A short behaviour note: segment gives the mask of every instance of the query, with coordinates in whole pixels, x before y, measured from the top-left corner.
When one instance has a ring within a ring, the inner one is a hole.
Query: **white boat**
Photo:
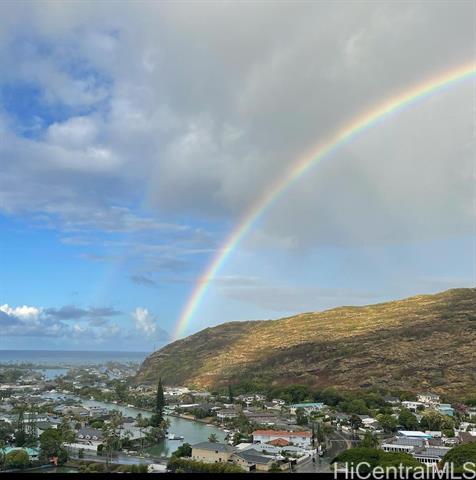
[[[178,435],[171,433],[167,436],[168,440],[182,440],[185,438],[182,436]]]

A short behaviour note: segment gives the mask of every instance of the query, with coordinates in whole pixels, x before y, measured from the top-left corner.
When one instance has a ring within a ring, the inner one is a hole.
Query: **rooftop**
[[[267,430],[257,430],[252,432],[252,435],[255,436],[257,435],[285,437],[310,437],[312,436],[311,432],[307,431],[289,431]]]
[[[252,463],[267,464],[273,461],[272,457],[262,455],[261,453],[254,449],[253,449],[243,451],[234,454],[237,456],[244,459],[245,460],[250,463]]]
[[[214,442],[202,442],[192,445],[192,449],[198,449],[211,451],[226,452],[230,453],[235,452],[236,449],[233,447],[225,444]]]

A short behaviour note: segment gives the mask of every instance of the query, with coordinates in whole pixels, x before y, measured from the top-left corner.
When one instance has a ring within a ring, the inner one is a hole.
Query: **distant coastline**
[[[103,363],[111,361],[123,362],[142,362],[150,352],[114,351],[76,350],[36,350],[2,349],[0,352],[0,363],[12,363],[10,364],[20,363],[52,364],[56,365],[61,364],[75,365],[86,364],[94,364]]]

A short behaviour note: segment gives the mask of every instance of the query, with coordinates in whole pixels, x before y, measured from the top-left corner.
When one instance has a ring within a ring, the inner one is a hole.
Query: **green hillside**
[[[457,396],[476,393],[476,288],[451,290],[433,295],[422,295],[400,300],[362,307],[341,307],[322,312],[305,313],[277,320],[226,323],[197,333],[168,345],[149,356],[144,362],[137,376],[137,381],[156,381],[160,375],[167,384],[212,387],[248,381],[268,386],[298,383],[320,388],[331,386],[347,390],[377,387],[415,391],[428,389]]]

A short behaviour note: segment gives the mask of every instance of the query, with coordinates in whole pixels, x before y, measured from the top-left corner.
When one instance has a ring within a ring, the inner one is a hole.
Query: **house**
[[[449,447],[426,447],[420,448],[415,450],[412,455],[415,459],[426,465],[435,465],[439,463],[450,449]]]
[[[397,405],[401,403],[400,398],[393,396],[384,396],[383,398],[385,402],[391,405]]]
[[[236,450],[234,447],[225,444],[212,442],[202,442],[192,445],[192,460],[199,461],[207,463],[221,463],[228,462],[233,454]]]
[[[428,392],[426,393],[418,394],[417,396],[417,400],[427,406],[432,406],[436,405],[440,403],[440,399],[439,395]]]
[[[320,411],[325,407],[324,403],[316,402],[309,402],[305,403],[300,403],[292,404],[290,407],[290,411],[291,415],[295,415],[297,410],[299,409],[303,409],[304,410],[306,414],[310,414],[312,412]]]
[[[42,414],[33,412],[24,412],[23,417],[23,423],[26,424],[42,422],[44,422],[48,421],[48,417],[46,414]]]
[[[419,431],[408,431],[402,430],[397,433],[401,436],[409,438],[419,438],[428,439],[432,438],[432,435],[428,433]]]
[[[234,464],[238,465],[242,468],[247,471],[253,471],[253,470],[265,472],[269,471],[271,467],[276,461],[273,457],[267,456],[261,453],[254,449],[250,449],[239,452],[233,454],[231,458]]]
[[[310,447],[312,434],[308,431],[294,431],[272,430],[257,430],[253,432],[252,431],[253,443],[268,443],[271,441],[279,439],[283,439],[295,445],[305,446]]]
[[[361,420],[364,428],[372,428],[377,426],[378,425],[378,421],[374,418],[367,415],[358,415],[358,416]]]
[[[411,453],[417,448],[425,447],[427,445],[425,439],[421,438],[396,437],[381,444],[381,448],[386,452],[403,453]]]
[[[278,404],[274,402],[264,402],[264,404],[263,405],[266,410],[271,410],[279,412],[282,410],[282,405]]]
[[[89,427],[83,427],[78,431],[77,435],[78,439],[85,440],[100,441],[102,438],[102,432],[101,430]]]
[[[109,414],[107,408],[99,406],[88,406],[87,409],[89,411],[89,415],[94,417],[95,416],[101,416]]]
[[[423,408],[425,406],[423,402],[419,401],[405,401],[401,402],[402,406],[414,412],[416,412],[419,408]]]
[[[454,410],[451,406],[450,404],[440,404],[436,406],[436,408],[440,413],[453,417],[454,415]]]
[[[282,438],[279,438],[266,442],[270,445],[280,447],[285,447],[290,445],[290,442]]]
[[[217,418],[220,419],[224,420],[225,419],[232,419],[238,417],[238,413],[234,410],[230,409],[224,409],[222,410],[218,410],[216,413]]]

